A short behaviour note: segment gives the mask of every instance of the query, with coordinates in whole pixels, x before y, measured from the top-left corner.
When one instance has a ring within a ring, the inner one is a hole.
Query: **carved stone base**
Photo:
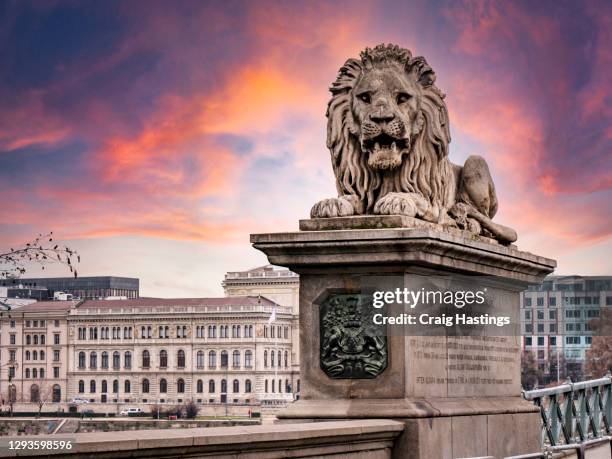
[[[310,222],[318,231],[251,235],[252,244],[267,255],[271,263],[287,267],[300,275],[301,399],[279,415],[282,422],[356,418],[399,418],[408,426],[396,457],[435,458],[470,457],[494,453],[499,456],[537,451],[539,444],[539,415],[535,407],[520,397],[520,329],[516,328],[508,336],[483,335],[468,336],[401,334],[386,333],[384,340],[364,324],[370,319],[357,307],[372,308],[366,302],[349,304],[349,298],[364,299],[364,287],[373,279],[392,279],[401,286],[408,286],[418,278],[466,278],[467,282],[485,286],[492,299],[486,310],[494,315],[501,310],[510,314],[517,328],[519,323],[519,294],[531,282],[539,282],[555,268],[555,261],[484,240],[429,228],[388,227],[377,229],[320,230],[323,225],[334,225],[333,219]],[[412,224],[401,217],[392,216],[387,218],[374,217],[379,224]],[[329,306],[335,297],[340,303],[335,306],[346,312],[329,317]],[[469,437],[475,442],[470,446],[464,443]],[[362,217],[349,217],[353,223]],[[360,221],[373,223],[372,217]]]

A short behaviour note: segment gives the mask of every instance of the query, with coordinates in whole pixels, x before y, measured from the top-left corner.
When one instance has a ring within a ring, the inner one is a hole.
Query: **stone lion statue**
[[[443,94],[434,83],[436,75],[423,57],[413,57],[410,51],[395,45],[378,45],[374,49],[366,48],[361,54],[361,59],[348,59],[330,88],[333,95],[328,105],[327,145],[330,150],[337,185],[338,197],[325,199],[315,204],[311,211],[311,218],[326,218],[368,214],[389,215],[404,215],[447,226],[459,227],[473,233],[493,237],[505,245],[518,239],[515,231],[492,221],[498,206],[495,189],[487,164],[481,156],[470,156],[463,166],[452,164],[448,158],[450,135],[448,113]]]

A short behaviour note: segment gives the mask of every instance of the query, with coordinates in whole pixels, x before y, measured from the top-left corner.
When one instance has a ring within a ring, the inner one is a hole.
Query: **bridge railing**
[[[565,383],[559,386],[528,391],[523,391],[523,396],[539,407],[542,420],[542,447],[547,445],[554,446],[581,443],[607,435],[612,435],[612,376],[609,372],[605,377],[587,381],[573,383],[569,380]]]

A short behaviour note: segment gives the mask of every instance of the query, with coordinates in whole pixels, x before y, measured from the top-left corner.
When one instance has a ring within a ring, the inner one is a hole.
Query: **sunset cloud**
[[[93,248],[114,238],[129,238],[136,254],[157,245],[159,250],[182,243],[209,249],[212,257],[205,262],[223,266],[221,246],[235,254],[248,250],[249,232],[295,229],[297,219],[306,217],[313,202],[336,193],[328,151],[325,146],[325,112],[329,87],[342,63],[365,47],[392,41],[426,57],[438,75],[438,85],[447,95],[452,130],[451,161],[460,164],[470,154],[482,154],[490,164],[500,198],[499,221],[518,227],[520,248],[560,259],[560,269],[572,272],[582,252],[590,259],[596,246],[610,244],[612,116],[609,76],[612,72],[612,15],[605,2],[587,2],[584,8],[552,2],[291,2],[148,2],[127,1],[116,4],[58,2],[46,5],[23,2],[12,4],[0,14],[0,48],[5,60],[0,72],[0,183],[4,212],[12,217],[0,230],[1,242],[18,242],[49,228],[82,246],[90,258],[91,268],[106,266]],[[120,258],[139,275],[142,264]],[[610,262],[597,263],[597,269],[612,269]]]

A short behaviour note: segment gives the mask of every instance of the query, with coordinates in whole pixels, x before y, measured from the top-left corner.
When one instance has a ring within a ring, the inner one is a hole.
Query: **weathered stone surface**
[[[330,218],[369,214],[387,215],[400,214],[438,224],[454,225],[477,235],[489,235],[503,243],[511,243],[517,239],[516,231],[492,221],[498,206],[495,189],[486,161],[478,156],[470,156],[463,166],[453,165],[448,159],[450,136],[448,113],[443,94],[435,85],[435,73],[423,57],[413,57],[410,51],[394,45],[378,45],[374,49],[366,48],[361,54],[361,58],[347,60],[331,87],[332,97],[328,107],[327,144],[330,150],[338,192],[338,198],[324,199],[313,206],[311,213],[312,218]]]
[[[328,266],[376,266],[378,273],[391,264],[409,266],[423,266],[502,278],[511,281],[536,283],[555,269],[556,261],[513,248],[481,242],[476,238],[466,238],[431,229],[417,229],[389,228],[381,229],[289,232],[283,233],[251,234],[252,245],[266,254],[271,263],[287,267],[300,274],[313,267]]]

